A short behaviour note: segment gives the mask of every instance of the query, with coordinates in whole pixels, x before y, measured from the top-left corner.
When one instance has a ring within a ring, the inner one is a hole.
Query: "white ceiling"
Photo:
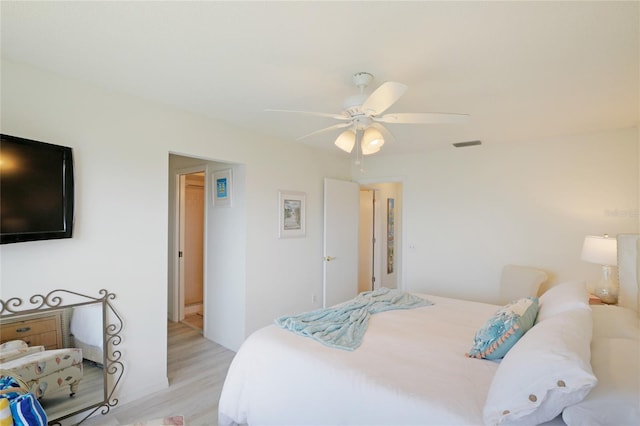
[[[486,144],[508,142],[634,126],[639,122],[639,49],[640,2],[586,2],[64,2],[1,2],[1,45],[3,57],[202,114],[274,136],[290,140],[335,123],[331,119],[263,111],[269,108],[340,113],[344,99],[358,92],[350,78],[356,72],[366,71],[375,75],[374,88],[385,81],[398,81],[410,86],[405,94],[388,112],[451,112],[471,114],[469,123],[451,125],[388,125],[397,140],[384,146],[382,154],[434,149],[456,142],[480,139]],[[332,143],[339,130],[300,141],[337,150]]]

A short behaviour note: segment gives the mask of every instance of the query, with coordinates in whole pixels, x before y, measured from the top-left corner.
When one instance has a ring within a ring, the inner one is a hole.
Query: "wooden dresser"
[[[30,346],[45,346],[46,350],[62,348],[62,319],[61,310],[27,316],[21,316],[20,318],[3,320],[0,331],[0,344],[12,340],[23,340]]]

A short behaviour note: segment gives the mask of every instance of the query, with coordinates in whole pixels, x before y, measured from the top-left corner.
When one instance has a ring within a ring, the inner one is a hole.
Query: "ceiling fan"
[[[393,140],[393,136],[382,123],[387,124],[404,124],[461,123],[466,122],[469,116],[465,114],[445,113],[392,113],[382,114],[390,107],[403,95],[407,88],[404,84],[396,82],[385,82],[368,96],[363,92],[373,79],[373,75],[366,72],[360,72],[353,75],[352,80],[361,93],[348,97],[344,103],[344,110],[337,114],[307,111],[300,111],[272,109],[266,111],[294,113],[333,118],[342,122],[337,124],[321,129],[300,137],[298,140],[314,135],[338,129],[346,129],[335,139],[335,145],[346,152],[351,153],[354,147],[357,146],[357,154],[368,155],[378,152],[385,142]]]

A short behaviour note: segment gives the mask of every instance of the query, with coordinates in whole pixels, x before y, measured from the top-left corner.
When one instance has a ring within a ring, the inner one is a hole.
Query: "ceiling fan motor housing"
[[[352,79],[354,83],[357,87],[361,89],[361,91],[369,85],[373,79],[374,76],[372,74],[365,72],[360,72],[353,75]]]
[[[373,79],[373,75],[366,72],[360,72],[353,75],[352,80],[355,85],[360,89],[360,93],[347,97],[343,103],[344,110],[351,118],[363,114],[361,106],[368,97],[364,94],[364,89],[370,84]]]
[[[343,104],[344,110],[348,115],[349,117],[353,117],[364,114],[361,109],[361,106],[364,101],[366,96],[362,94],[357,94],[359,95],[354,95],[349,97],[345,100]]]

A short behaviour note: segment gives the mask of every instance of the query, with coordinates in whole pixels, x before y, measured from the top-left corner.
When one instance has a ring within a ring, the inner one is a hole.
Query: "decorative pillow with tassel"
[[[494,316],[490,318],[476,334],[472,347],[466,356],[470,357],[493,360],[501,359],[515,344],[534,324],[538,311],[538,299],[534,297],[520,299],[507,305],[498,311]]]

